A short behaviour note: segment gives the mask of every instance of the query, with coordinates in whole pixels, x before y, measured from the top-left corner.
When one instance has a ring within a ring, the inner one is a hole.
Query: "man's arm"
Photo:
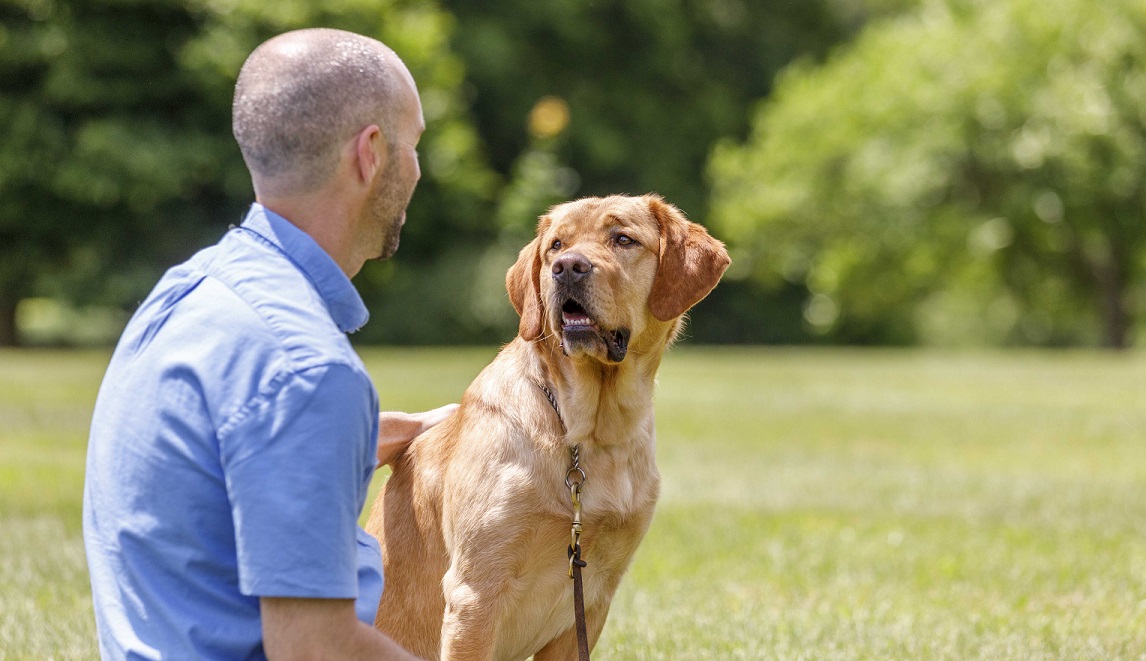
[[[308,661],[320,659],[390,661],[416,661],[418,657],[413,656],[384,634],[356,619],[353,599],[318,599],[261,597],[260,604],[264,649],[270,661]]]
[[[379,467],[393,463],[402,453],[413,439],[444,420],[460,406],[454,403],[421,413],[389,412],[381,412],[379,418],[379,433],[377,454]]]

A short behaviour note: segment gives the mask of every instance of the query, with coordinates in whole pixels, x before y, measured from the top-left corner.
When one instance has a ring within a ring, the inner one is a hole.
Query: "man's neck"
[[[268,197],[256,195],[256,201],[289,221],[310,236],[336,263],[348,278],[353,278],[363,266],[364,260],[356,254],[353,227],[348,219],[353,217],[343,203],[336,196],[310,195],[290,197]]]

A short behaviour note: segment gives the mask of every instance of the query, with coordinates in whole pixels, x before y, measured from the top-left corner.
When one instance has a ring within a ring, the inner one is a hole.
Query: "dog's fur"
[[[589,198],[557,206],[539,220],[536,239],[524,248],[506,277],[510,299],[521,317],[518,335],[466,390],[457,413],[410,444],[375,503],[366,528],[382,543],[386,585],[375,625],[409,650],[427,659],[577,659],[568,558],[572,507],[566,480],[572,446],[580,445],[580,464],[588,475],[582,491],[585,608],[591,647],[601,633],[614,592],[651,520],[659,490],[659,474],[654,462],[654,380],[663,352],[680,331],[683,314],[715,286],[730,261],[723,245],[658,196]],[[556,396],[561,418],[547,400],[543,385]],[[570,325],[587,315],[592,325]]]

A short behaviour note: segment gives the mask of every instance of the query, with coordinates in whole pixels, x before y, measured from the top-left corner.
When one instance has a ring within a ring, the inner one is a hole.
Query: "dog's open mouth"
[[[601,328],[580,303],[571,297],[562,304],[561,313],[563,343],[567,349],[572,348],[579,344],[591,344],[599,340],[604,343],[608,359],[613,362],[621,362],[626,356],[631,331],[624,329],[606,330]]]
[[[563,331],[578,330],[596,330],[596,323],[588,314],[583,307],[575,299],[569,299],[562,305],[562,323]]]

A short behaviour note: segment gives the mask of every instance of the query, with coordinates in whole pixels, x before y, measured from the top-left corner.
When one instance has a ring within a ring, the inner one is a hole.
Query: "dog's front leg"
[[[495,648],[497,623],[494,616],[497,611],[497,595],[491,594],[489,583],[465,576],[456,562],[443,578],[443,589],[446,602],[442,626],[441,661],[487,661],[492,659]]]
[[[552,501],[561,491],[539,491],[538,484],[558,483],[559,477],[542,483],[533,477],[543,470],[531,462],[537,461],[530,436],[517,432],[505,421],[495,417],[483,425],[468,426],[465,431],[466,450],[459,450],[475,460],[458,460],[441,479],[444,486],[441,526],[450,565],[442,579],[442,594],[445,602],[440,650],[442,661],[490,661],[497,655],[515,654],[524,643],[513,623],[520,602],[531,585],[529,577],[530,560],[537,557],[536,546],[567,538],[568,528],[553,523],[562,520],[540,505]],[[484,462],[475,458],[488,457]]]
[[[491,661],[498,650],[499,635],[506,613],[510,612],[519,596],[520,586],[515,578],[519,573],[529,551],[531,531],[521,525],[523,518],[512,508],[498,507],[492,504],[482,510],[490,514],[485,517],[471,516],[465,518],[466,524],[450,526],[457,534],[451,547],[451,565],[441,581],[445,603],[442,624],[441,661]],[[491,489],[490,494],[504,495],[508,502],[521,502],[505,489]]]

